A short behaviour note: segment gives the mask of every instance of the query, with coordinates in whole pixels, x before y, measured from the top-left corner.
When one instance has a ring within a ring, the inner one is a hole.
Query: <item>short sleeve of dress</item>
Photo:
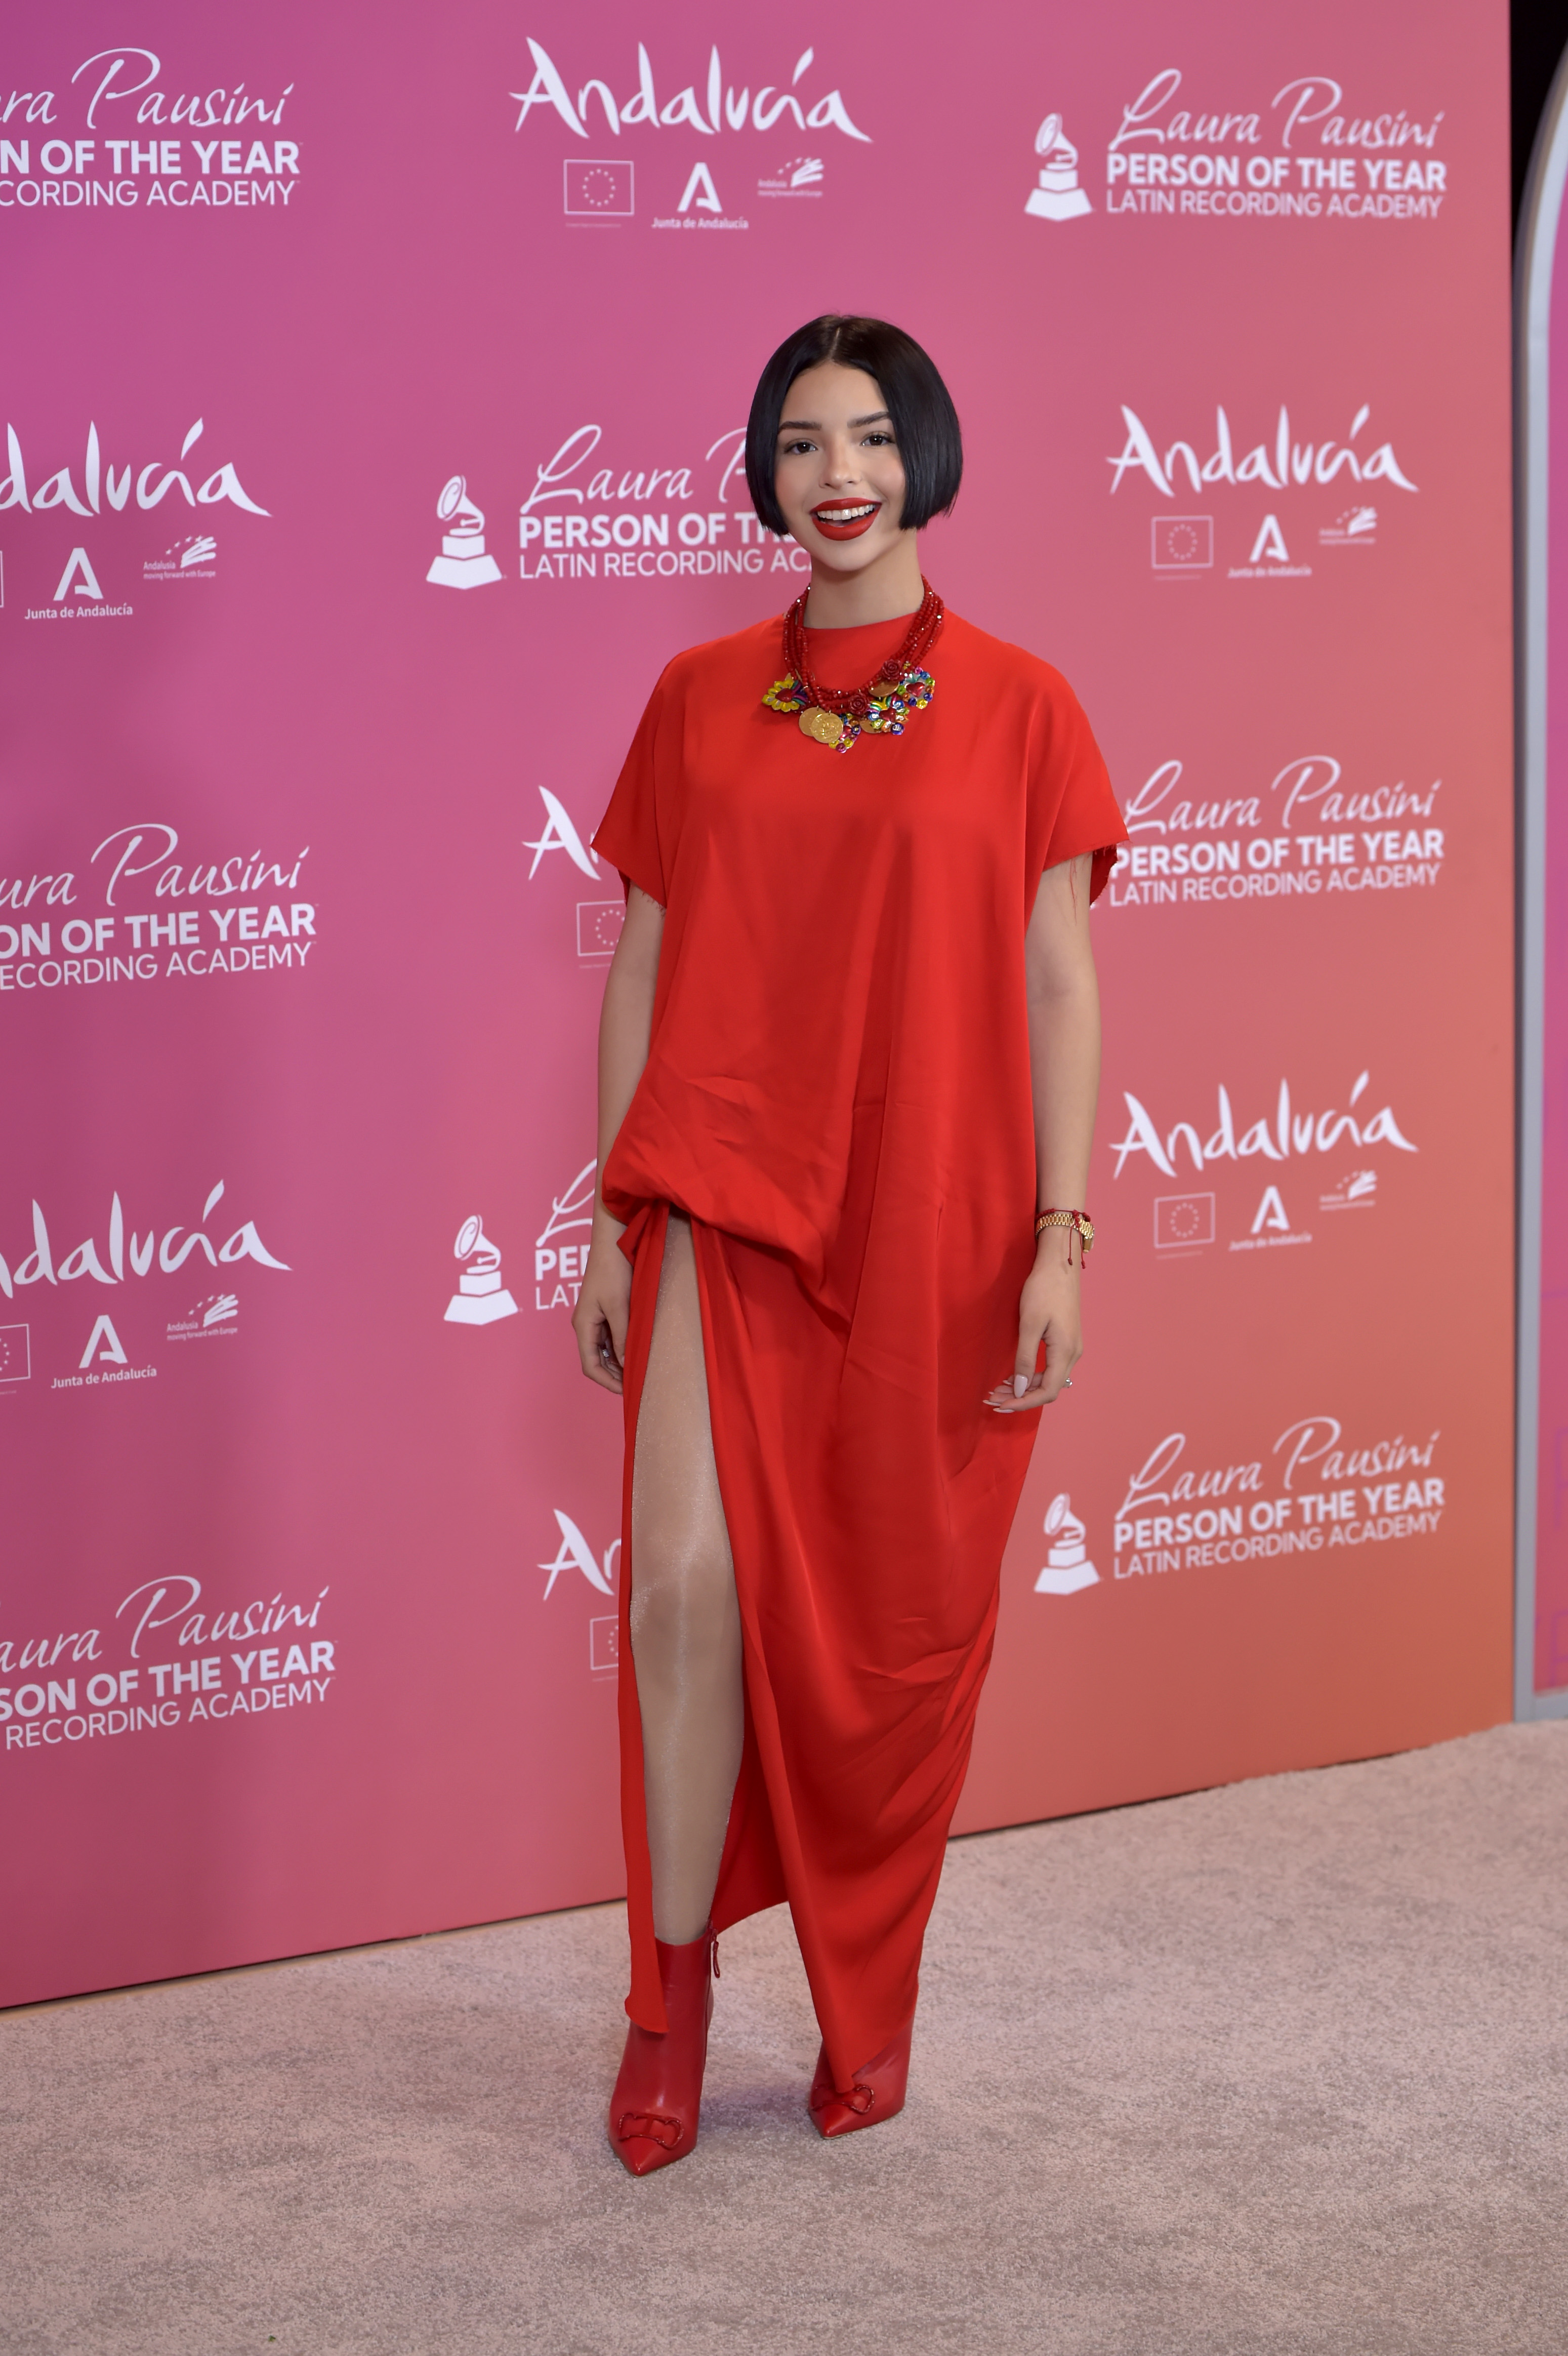
[[[660,842],[657,807],[659,743],[667,694],[665,680],[661,678],[645,709],[622,769],[604,816],[592,839],[592,848],[617,867],[628,890],[633,883],[663,908],[668,901]]]
[[[1092,857],[1091,900],[1099,894],[1108,879],[1119,847],[1128,837],[1104,760],[1085,713],[1065,680],[1051,673],[1050,691],[1038,709],[1031,744],[1029,787],[1029,868],[1030,897],[1044,869],[1086,854]]]

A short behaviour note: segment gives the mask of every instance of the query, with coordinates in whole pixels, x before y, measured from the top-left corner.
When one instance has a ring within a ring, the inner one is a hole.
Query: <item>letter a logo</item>
[[[1265,1190],[1251,1228],[1252,1236],[1257,1236],[1266,1228],[1289,1233],[1289,1223],[1277,1185],[1271,1184]]]
[[[1288,563],[1289,557],[1277,518],[1272,514],[1266,515],[1252,551],[1249,562],[1255,564],[1265,560]]]
[[[612,1582],[620,1540],[615,1540],[606,1553],[602,1568],[582,1533],[571,1518],[557,1507],[554,1512],[562,1542],[553,1560],[538,1565],[550,1573],[543,1597],[548,1600],[561,1569],[578,1569],[594,1590],[611,1597],[614,1593]]]
[[[101,1314],[96,1321],[80,1363],[80,1369],[86,1369],[93,1363],[95,1354],[100,1360],[121,1365],[127,1364],[127,1356],[108,1314]]]
[[[565,851],[579,868],[593,881],[601,881],[596,855],[584,846],[572,820],[558,798],[541,786],[539,791],[547,811],[547,825],[538,841],[525,841],[523,846],[536,852],[528,877],[531,881],[545,852],[557,850]]]
[[[677,211],[684,214],[689,210],[694,200],[699,209],[713,214],[720,214],[722,208],[713,181],[706,164],[699,162],[695,166],[677,207]]]
[[[84,548],[79,546],[73,549],[51,602],[63,602],[75,580],[75,594],[102,600],[103,593]]]

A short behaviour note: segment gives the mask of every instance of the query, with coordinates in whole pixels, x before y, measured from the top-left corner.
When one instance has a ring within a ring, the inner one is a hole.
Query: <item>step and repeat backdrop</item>
[[[6,1850],[4,2002],[610,1898],[622,1887],[614,1775],[619,1412],[579,1376],[570,1327],[594,1183],[594,1031],[623,896],[591,840],[647,691],[672,651],[784,609],[805,560],[756,523],[739,464],[758,368],[788,328],[828,307],[891,316],[928,345],[957,397],[969,465],[957,512],[925,535],[924,568],[955,609],[1061,668],[1094,720],[1132,837],[1094,917],[1108,1031],[1083,1367],[1044,1428],[1006,1561],[999,1640],[961,1824],[992,1826],[1438,1740],[1509,1709],[1511,870],[1506,11],[1334,0],[1272,16],[1233,0],[1114,0],[1093,12],[911,0],[891,42],[709,4],[210,8],[69,4],[14,28],[0,89],[0,234],[6,252],[0,957],[6,1118],[0,1189],[0,1788]]]

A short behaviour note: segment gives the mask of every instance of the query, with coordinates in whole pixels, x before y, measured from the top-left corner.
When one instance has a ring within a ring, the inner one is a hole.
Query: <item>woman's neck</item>
[[[919,609],[924,594],[915,532],[901,533],[898,542],[876,563],[854,572],[839,572],[815,562],[805,618],[809,627],[847,628],[889,621],[913,614]]]

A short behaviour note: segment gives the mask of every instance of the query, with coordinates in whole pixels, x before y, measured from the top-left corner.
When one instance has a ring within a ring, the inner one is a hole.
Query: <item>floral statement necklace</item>
[[[797,715],[801,733],[827,747],[847,754],[863,731],[901,736],[910,712],[926,708],[934,693],[934,680],[920,664],[945,618],[944,603],[923,576],[923,599],[900,648],[863,686],[847,690],[826,690],[816,679],[808,661],[804,615],[809,591],[803,592],[784,617],[784,649],[790,674],[773,684],[762,699],[767,709]]]

